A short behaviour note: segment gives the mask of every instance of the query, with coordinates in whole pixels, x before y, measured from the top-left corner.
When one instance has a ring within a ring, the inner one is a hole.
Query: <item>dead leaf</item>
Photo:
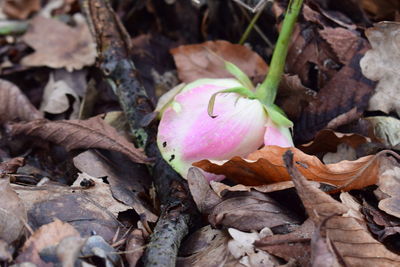
[[[9,160],[8,161],[0,162],[0,178],[2,178],[5,174],[9,174],[14,173],[19,169],[17,168],[24,166],[25,164],[25,159],[21,157],[17,157]]]
[[[396,13],[398,13],[400,9],[400,2],[396,0],[360,0],[361,4],[363,8],[373,16],[377,21],[388,20],[394,20],[396,15]]]
[[[95,148],[110,150],[122,153],[130,158],[133,162],[144,163],[148,161],[146,157],[142,151],[134,147],[134,145],[118,134],[116,130],[103,121],[100,116],[96,116],[87,120],[63,120],[57,121],[37,120],[27,123],[17,123],[10,125],[11,135],[24,135],[41,138],[46,141],[52,142],[65,147],[67,150]]]
[[[321,153],[332,152],[336,152],[337,148],[340,144],[344,144],[355,149],[361,145],[371,141],[370,137],[366,137],[358,134],[342,133],[334,131],[327,129],[325,129],[318,132],[315,137],[314,140],[306,144],[304,144],[298,147],[302,151],[307,154],[314,155],[318,155]]]
[[[331,164],[338,163],[345,160],[348,161],[353,161],[357,159],[357,154],[355,149],[351,147],[346,144],[339,144],[336,152],[329,152],[324,155],[322,161],[326,164]]]
[[[254,245],[258,248],[278,257],[282,258],[287,261],[295,259],[299,266],[308,266],[310,262],[310,256],[311,252],[310,247],[310,242],[312,234],[315,228],[314,223],[308,218],[302,225],[292,232],[287,234],[267,236],[255,242]]]
[[[391,111],[395,111],[400,115],[400,108],[399,104],[400,99],[398,96],[400,79],[399,78],[398,63],[400,60],[399,44],[400,34],[400,23],[392,22],[380,22],[372,28],[367,29],[366,34],[370,43],[371,43],[372,49],[367,52],[360,62],[363,74],[370,79],[375,81],[379,81],[376,87],[374,95],[370,98],[368,110],[379,110],[388,113]]]
[[[65,68],[69,71],[76,69],[81,69],[85,66],[89,66],[94,64],[97,53],[93,39],[84,18],[79,14],[74,16],[77,25],[74,29],[58,20],[46,18],[39,16],[35,17],[31,22],[31,26],[26,34],[21,39],[36,50],[34,53],[23,58],[21,63],[26,66],[47,66],[53,68]]]
[[[54,221],[39,228],[25,243],[23,247],[21,252],[16,259],[17,263],[27,262],[31,262],[36,264],[39,266],[52,266],[52,263],[45,263],[40,257],[39,253],[46,247],[55,246],[61,242],[64,238],[72,236],[79,237],[79,233],[75,229],[74,227],[67,223],[56,219]]]
[[[360,189],[376,183],[380,172],[380,167],[387,157],[384,155],[387,153],[399,157],[391,151],[383,151],[375,155],[366,156],[353,161],[344,161],[334,164],[330,164],[324,165],[317,157],[308,155],[295,148],[289,148],[294,154],[295,162],[300,171],[308,180],[321,182],[337,186],[337,190],[343,190]],[[275,146],[267,146],[253,153],[245,159],[239,157],[235,157],[228,161],[219,163],[205,160],[194,163],[193,165],[199,167],[208,172],[225,175],[228,178],[238,183],[245,185],[260,185],[291,180],[283,162],[282,155],[289,149]]]
[[[112,196],[123,203],[132,207],[141,218],[150,222],[155,222],[158,217],[153,212],[151,207],[143,200],[143,196],[147,195],[151,185],[150,186],[151,179],[145,166],[136,164],[133,164],[128,160],[115,156],[112,158],[113,155],[106,157],[93,151],[87,151],[76,156],[73,160],[75,167],[84,172],[96,177],[106,177],[110,185]]]
[[[126,251],[126,258],[128,262],[130,267],[138,266],[137,265],[137,264],[142,255],[143,255],[145,248],[146,241],[142,230],[140,229],[134,229],[130,234],[127,241],[125,249]]]
[[[10,244],[17,240],[25,234],[24,229],[27,222],[27,213],[23,203],[16,192],[12,188],[9,183],[8,179],[0,179],[0,238],[9,244]]]
[[[108,241],[112,240],[121,224],[113,213],[109,211],[107,206],[103,206],[98,203],[99,196],[86,194],[89,189],[82,187],[76,187],[62,186],[55,184],[51,184],[40,186],[22,186],[13,184],[12,187],[19,195],[28,213],[28,217],[31,227],[35,229],[51,222],[53,218],[57,218],[63,221],[68,222],[84,237],[92,235],[93,231]],[[115,199],[112,203],[118,202]],[[104,191],[101,195],[105,194]]]
[[[387,116],[376,116],[372,117],[368,117],[364,119],[371,123],[373,130],[374,134],[387,148],[396,149],[400,149],[400,120],[393,117]]]
[[[223,60],[230,61],[236,65],[251,78],[261,79],[261,82],[268,70],[268,66],[260,56],[245,46],[230,43],[226,41],[218,40],[220,41],[210,41],[200,44],[180,46],[171,50],[173,56],[177,67],[180,80],[185,83],[191,82],[201,78],[222,78],[233,77],[225,69]]]
[[[294,225],[299,224],[299,221],[291,216],[289,212],[279,205],[277,202],[267,195],[259,192],[232,192],[226,196],[225,196],[222,202],[216,205],[209,216],[210,223],[215,227],[221,225],[228,227],[234,228],[241,231],[257,231],[266,227],[271,228],[289,228]]]
[[[10,263],[11,262],[13,258],[12,254],[12,250],[9,246],[4,240],[0,239],[0,262]]]
[[[216,205],[223,201],[220,198],[211,188],[202,171],[199,168],[191,167],[188,172],[187,179],[190,191],[194,201],[197,207],[202,214],[209,214]]]
[[[377,181],[378,189],[374,191],[379,201],[378,207],[385,212],[398,218],[400,218],[400,168],[396,166],[397,167],[386,167],[383,173],[379,176],[379,180]]]
[[[210,185],[214,191],[218,196],[220,196],[228,191],[234,192],[235,191],[251,192],[253,190],[264,193],[274,192],[283,190],[294,187],[292,181],[287,181],[270,184],[265,185],[253,186],[247,186],[240,184],[239,184],[232,186],[226,185],[226,184],[214,181],[210,181]]]
[[[5,0],[3,1],[2,2],[2,8],[5,14],[9,17],[13,19],[20,19],[20,20],[28,18],[28,16],[32,13],[40,10],[41,6],[41,1],[39,0]]]
[[[326,234],[329,238],[338,258],[342,259],[347,266],[392,266],[400,263],[400,256],[393,253],[388,250],[379,242],[372,237],[362,222],[352,216],[350,209],[343,204],[335,200],[331,197],[317,188],[313,187],[305,178],[293,164],[293,155],[290,151],[285,153],[284,160],[286,165],[295,185],[297,191],[309,216],[317,226],[327,219],[326,226]]]
[[[43,118],[42,113],[37,110],[20,90],[17,86],[10,82],[5,80],[0,79],[0,123],[3,123],[7,121],[12,121],[18,119],[24,121],[31,121],[31,120]]]

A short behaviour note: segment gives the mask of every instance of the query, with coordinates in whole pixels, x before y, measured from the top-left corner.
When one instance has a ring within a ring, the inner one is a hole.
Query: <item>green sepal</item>
[[[288,119],[285,114],[283,110],[276,105],[274,104],[270,105],[267,106],[265,104],[264,107],[269,116],[274,123],[278,126],[289,127],[293,127],[293,122]]]
[[[250,99],[254,99],[256,98],[254,92],[249,89],[245,87],[235,87],[233,88],[225,89],[217,92],[212,95],[209,101],[208,106],[208,115],[213,118],[218,117],[214,115],[213,116],[213,111],[215,103],[216,97],[218,94],[223,93],[236,93],[242,96],[246,97]]]
[[[231,62],[227,61],[224,60],[225,68],[228,72],[234,76],[243,86],[252,90],[254,90],[254,87],[251,81],[247,75],[237,66]]]

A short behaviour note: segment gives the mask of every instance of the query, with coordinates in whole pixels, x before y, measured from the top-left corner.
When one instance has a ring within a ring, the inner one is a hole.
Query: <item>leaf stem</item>
[[[268,74],[262,84],[257,88],[256,93],[257,98],[261,101],[266,105],[269,106],[273,104],[276,98],[277,90],[283,74],[291,36],[296,22],[302,6],[303,0],[290,0],[280,33],[273,53]]]

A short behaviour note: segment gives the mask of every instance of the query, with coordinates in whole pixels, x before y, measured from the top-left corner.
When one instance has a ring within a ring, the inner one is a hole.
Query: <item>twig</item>
[[[129,56],[131,46],[129,37],[125,29],[111,8],[107,0],[80,0],[81,8],[85,13],[92,32],[96,40],[98,52],[98,66],[118,97],[121,106],[127,118],[131,132],[136,138],[136,145],[145,148],[148,156],[156,159],[152,169],[154,181],[162,207],[160,218],[155,228],[143,259],[145,266],[175,266],[178,249],[182,238],[187,234],[192,213],[195,209],[189,193],[187,184],[162,158],[155,141],[157,130],[154,124],[148,126],[146,121],[151,121],[153,106],[144,88],[136,76],[136,70]]]

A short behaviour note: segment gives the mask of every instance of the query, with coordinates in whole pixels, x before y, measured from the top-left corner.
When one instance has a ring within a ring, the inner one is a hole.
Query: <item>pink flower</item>
[[[162,116],[158,131],[157,143],[164,159],[179,173],[185,178],[189,169],[194,162],[206,159],[219,161],[228,160],[235,156],[245,157],[264,145],[276,145],[284,147],[289,147],[293,145],[289,129],[275,124],[268,115],[264,105],[257,99],[250,99],[235,93],[221,93],[216,95],[213,112],[215,116],[211,117],[208,113],[208,107],[211,97],[222,90],[233,88],[243,87],[242,83],[233,79],[200,79],[185,86],[175,97]],[[224,178],[219,176],[208,174],[207,179],[212,180]]]

